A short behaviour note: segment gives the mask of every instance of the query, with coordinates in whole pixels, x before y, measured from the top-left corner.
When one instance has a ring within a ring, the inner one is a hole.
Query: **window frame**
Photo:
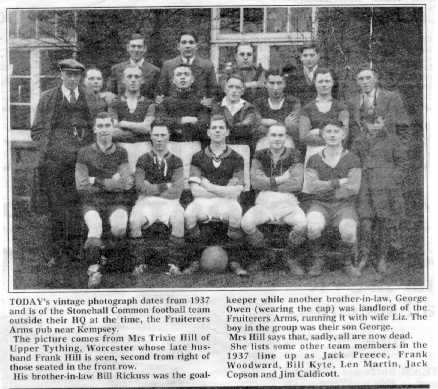
[[[16,12],[17,17],[15,26],[17,37],[20,26],[22,11],[31,11],[31,9],[11,9],[7,11],[7,37],[8,41],[7,56],[8,80],[8,92],[7,96],[8,102],[8,111],[10,115],[10,106],[30,106],[30,121],[33,122],[41,92],[40,78],[44,76],[41,72],[41,51],[48,50],[71,50],[74,57],[77,52],[77,46],[78,38],[76,29],[72,39],[69,42],[62,38],[56,38],[58,36],[57,27],[57,23],[59,15],[55,14],[55,37],[53,38],[38,38],[38,18],[36,21],[35,38],[24,38],[14,37],[10,38],[9,24],[10,12]],[[10,50],[30,50],[30,103],[11,103],[10,96],[11,80],[14,78],[26,78],[27,76],[13,76],[10,60]],[[8,129],[12,135],[12,140],[30,140],[30,129],[12,129],[11,126],[10,116],[9,115],[8,125]],[[74,15],[75,25],[77,25],[77,10],[71,10]]]

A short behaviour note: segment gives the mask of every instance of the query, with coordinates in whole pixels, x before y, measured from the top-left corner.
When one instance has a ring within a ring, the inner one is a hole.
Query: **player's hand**
[[[343,178],[339,179],[339,185],[342,186],[348,183],[348,178]]]
[[[117,181],[121,179],[120,173],[116,172],[118,173],[115,173],[112,177],[113,180]]]
[[[257,88],[259,85],[257,81],[249,81],[245,83],[245,87],[248,88]]]
[[[295,113],[291,113],[286,117],[284,121],[285,125],[289,127],[297,124],[298,123],[299,115]]]
[[[211,108],[213,104],[213,98],[211,98],[203,97],[200,102],[202,105],[208,108]]]
[[[320,129],[317,128],[315,129],[310,130],[310,134],[314,136],[320,136]]]
[[[161,104],[162,103],[164,99],[164,95],[157,95],[155,99],[155,103],[157,104]]]
[[[211,182],[207,179],[203,177],[202,179],[201,177],[201,186],[205,188],[206,190],[210,184],[211,186]]]

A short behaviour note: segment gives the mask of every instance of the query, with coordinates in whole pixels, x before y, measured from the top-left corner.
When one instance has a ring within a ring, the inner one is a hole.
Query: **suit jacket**
[[[148,62],[144,61],[141,67],[143,74],[144,82],[141,88],[141,94],[151,99],[154,99],[159,76],[160,71],[159,68]],[[107,90],[118,95],[122,94],[124,88],[122,82],[123,70],[131,63],[128,59],[128,61],[122,62],[112,66],[111,70],[111,74],[109,78],[107,84]]]
[[[191,66],[194,78],[194,82],[192,87],[195,92],[200,98],[205,97],[211,97],[216,98],[218,94],[218,87],[216,75],[214,67],[210,60],[195,56],[195,57]],[[173,72],[175,68],[183,63],[181,56],[178,56],[163,63],[160,76],[158,83],[158,94],[168,96],[171,94],[172,86]]]
[[[384,119],[385,127],[390,134],[396,134],[402,137],[402,141],[405,136],[404,130],[410,125],[410,119],[406,111],[402,100],[398,92],[389,91],[385,89],[378,87],[374,104],[374,111],[376,117],[380,116]],[[348,101],[350,113],[350,132],[352,142],[362,131],[361,114],[362,98],[362,94],[358,93]]]

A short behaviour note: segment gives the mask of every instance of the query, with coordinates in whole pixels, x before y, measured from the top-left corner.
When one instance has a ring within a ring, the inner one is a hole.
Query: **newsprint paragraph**
[[[436,177],[431,173],[436,159],[435,111],[436,95],[436,4],[431,1],[353,2],[320,1],[230,2],[77,1],[68,3],[48,0],[15,2],[8,0],[1,7],[1,135],[2,225],[0,389],[39,388],[150,388],[167,387],[438,388],[437,328],[436,231]]]

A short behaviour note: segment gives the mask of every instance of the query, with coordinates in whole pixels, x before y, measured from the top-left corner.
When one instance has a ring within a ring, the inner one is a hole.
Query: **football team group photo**
[[[423,140],[422,8],[358,9],[319,9],[307,7],[241,8],[166,10],[68,10],[75,16],[66,35],[76,43],[69,52],[65,37],[62,50],[43,41],[44,11],[9,10],[9,116],[12,156],[12,224],[13,288],[57,288],[314,287],[424,285]],[[35,23],[35,35],[43,42],[39,48],[24,46],[33,32],[24,23]],[[389,36],[385,28],[409,33],[409,42]],[[44,60],[51,69],[51,84],[43,88]],[[51,11],[59,27],[65,12]],[[197,17],[211,28],[211,32],[194,25]],[[116,16],[129,24],[109,27]],[[16,196],[15,188],[27,187],[27,196]],[[164,14],[176,21],[164,27]],[[347,32],[355,19],[359,31]],[[32,78],[36,71],[39,78],[35,89]],[[15,133],[28,138],[14,142]],[[29,106],[29,114],[25,121],[23,107]],[[29,70],[23,60],[29,51]],[[282,10],[287,15],[282,28]]]

